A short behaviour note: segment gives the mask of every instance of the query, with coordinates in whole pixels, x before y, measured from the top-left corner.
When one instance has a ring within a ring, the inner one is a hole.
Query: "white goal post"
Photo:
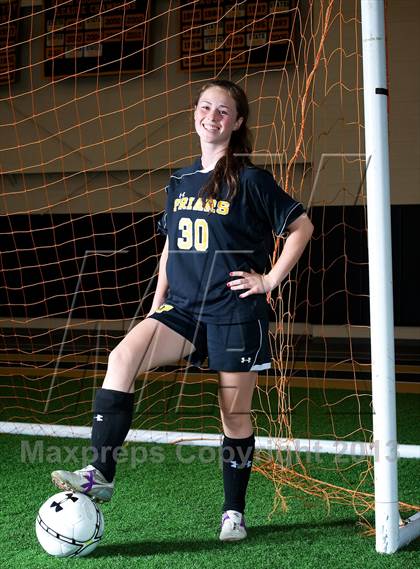
[[[402,523],[398,512],[397,443],[396,420],[394,335],[390,193],[390,180],[389,176],[387,88],[384,0],[361,0],[363,76],[365,136],[367,208],[368,230],[369,274],[373,419],[373,437],[378,449],[374,461],[376,551],[391,554],[420,534],[420,513]]]

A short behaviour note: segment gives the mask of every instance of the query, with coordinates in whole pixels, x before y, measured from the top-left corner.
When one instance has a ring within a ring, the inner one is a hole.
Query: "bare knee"
[[[124,344],[124,339],[111,351],[108,357],[108,367],[114,366],[122,370],[130,366],[131,361],[133,358],[132,350]]]
[[[133,391],[133,385],[137,374],[138,366],[139,354],[134,352],[131,346],[127,346],[123,339],[111,352],[108,357],[108,361],[107,370],[102,387],[110,389],[114,389],[122,391]]]
[[[247,438],[252,434],[253,430],[251,419],[250,412],[224,412],[221,414],[222,418],[223,428],[224,434],[231,438]]]

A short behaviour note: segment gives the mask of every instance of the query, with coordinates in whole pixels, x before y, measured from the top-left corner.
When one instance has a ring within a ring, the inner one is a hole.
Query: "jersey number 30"
[[[189,250],[194,249],[198,251],[206,251],[208,248],[208,225],[206,220],[199,218],[194,221],[188,217],[184,217],[179,220],[178,228],[181,232],[181,237],[178,237],[177,242],[178,248],[184,250]]]

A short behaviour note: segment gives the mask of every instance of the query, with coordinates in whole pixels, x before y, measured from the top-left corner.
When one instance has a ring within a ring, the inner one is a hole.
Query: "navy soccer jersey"
[[[172,175],[166,189],[167,197],[165,212],[158,223],[158,231],[169,238],[169,253],[166,267],[169,289],[165,302],[174,304],[204,322],[224,324],[244,322],[258,318],[268,318],[268,306],[265,294],[254,294],[244,298],[238,298],[246,289],[235,291],[229,289],[226,283],[236,277],[229,277],[229,273],[236,270],[251,272],[251,268],[261,274],[265,272],[270,252],[268,246],[273,231],[278,235],[283,234],[289,225],[304,212],[303,206],[292,198],[279,187],[269,171],[250,165],[241,170],[239,191],[233,200],[227,200],[228,188],[223,187],[218,200],[203,200],[197,196],[213,172],[203,170],[199,158],[192,166],[179,170]]]

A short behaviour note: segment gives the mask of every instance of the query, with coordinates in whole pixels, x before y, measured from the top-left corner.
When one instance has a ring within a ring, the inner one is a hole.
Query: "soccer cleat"
[[[222,514],[221,531],[219,537],[220,541],[238,541],[243,539],[247,537],[244,515],[239,512],[232,510],[228,510]]]
[[[87,495],[94,500],[98,502],[106,502],[111,500],[114,488],[114,481],[108,482],[100,471],[91,465],[89,465],[81,469],[73,472],[64,470],[59,470],[52,472],[51,476],[53,484],[62,490],[69,490],[82,493]]]

